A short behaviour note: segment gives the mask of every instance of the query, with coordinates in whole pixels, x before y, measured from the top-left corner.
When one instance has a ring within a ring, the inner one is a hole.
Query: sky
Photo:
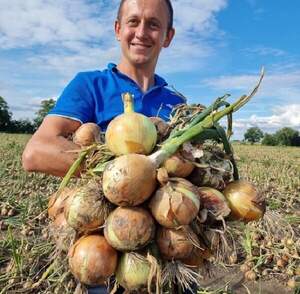
[[[164,77],[168,83],[187,98],[188,103],[200,103],[208,106],[218,97],[227,93],[231,94],[230,103],[242,95],[250,93],[258,81],[261,69],[265,67],[265,77],[259,90],[253,99],[233,116],[234,139],[242,139],[245,131],[250,127],[257,126],[265,132],[272,133],[283,127],[291,127],[300,131],[300,22],[299,18],[300,0],[173,0],[174,14],[175,37],[170,47],[163,49],[157,68],[156,73]],[[0,94],[7,102],[14,119],[30,119],[34,118],[42,100],[53,98],[57,99],[69,81],[80,71],[105,69],[109,62],[118,63],[120,55],[119,44],[115,39],[113,27],[119,0],[0,0]]]

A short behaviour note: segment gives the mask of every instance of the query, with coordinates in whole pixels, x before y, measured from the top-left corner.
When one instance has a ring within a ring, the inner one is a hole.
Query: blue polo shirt
[[[75,77],[67,86],[57,101],[55,107],[50,111],[48,115],[55,115],[69,118],[82,122],[80,123],[92,122],[96,123],[100,126],[102,130],[106,129],[109,122],[116,116],[123,113],[122,93],[128,92],[134,95],[134,108],[136,112],[142,113],[147,116],[158,116],[165,120],[169,119],[170,112],[175,105],[186,102],[183,98],[167,88],[167,84],[165,80],[157,75],[155,75],[155,83],[153,87],[146,92],[143,92],[137,83],[127,76],[121,73],[117,68],[115,64],[110,63],[107,69],[100,71],[80,72]]]

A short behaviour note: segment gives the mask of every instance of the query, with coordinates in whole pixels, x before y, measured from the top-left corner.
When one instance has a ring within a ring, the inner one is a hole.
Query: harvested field
[[[247,145],[235,144],[234,148],[241,177],[248,179],[256,183],[266,196],[268,205],[265,217],[259,222],[245,225],[240,223],[228,223],[228,235],[220,236],[223,246],[216,249],[221,251],[213,266],[206,266],[203,270],[203,278],[200,282],[202,289],[197,293],[274,293],[276,287],[276,293],[300,293],[300,242],[299,238],[300,232],[300,155],[299,148],[283,147],[268,147],[256,145]],[[27,174],[22,170],[21,161],[22,150],[29,136],[25,135],[18,135],[0,134],[0,294],[7,293],[74,293],[77,284],[67,269],[65,260],[66,256],[59,254],[55,251],[55,245],[50,238],[46,211],[49,196],[57,190],[60,180],[54,177],[38,174]],[[225,249],[228,256],[223,255]],[[224,246],[224,240],[228,246]]]

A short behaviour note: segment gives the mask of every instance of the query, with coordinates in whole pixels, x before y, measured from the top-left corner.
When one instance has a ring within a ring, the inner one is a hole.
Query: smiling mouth
[[[146,44],[138,43],[131,43],[131,46],[139,47],[144,48],[150,48],[151,46]]]

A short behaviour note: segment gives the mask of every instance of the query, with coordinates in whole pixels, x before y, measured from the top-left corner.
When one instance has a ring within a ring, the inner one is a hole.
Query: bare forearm
[[[81,148],[72,142],[61,136],[53,137],[49,142],[49,138],[40,138],[36,140],[29,141],[23,154],[22,160],[24,169],[28,171],[32,171],[45,173],[61,177],[65,175],[71,165],[77,157],[77,151]]]

